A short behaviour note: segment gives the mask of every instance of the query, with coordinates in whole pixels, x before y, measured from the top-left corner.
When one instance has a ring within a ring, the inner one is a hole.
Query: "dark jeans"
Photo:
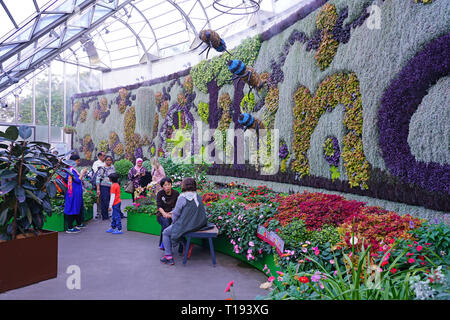
[[[109,207],[110,195],[110,187],[108,186],[100,186],[100,197],[101,209],[102,219],[105,220],[109,218],[108,207]]]
[[[164,230],[172,223],[172,219],[168,218],[164,218],[162,215],[158,215],[157,218],[158,223],[161,225],[161,233],[160,237],[159,246],[161,246],[162,240],[162,235]]]
[[[119,203],[113,206],[112,209],[112,213],[111,228],[115,229],[116,227],[118,230],[122,230],[121,217],[121,204],[119,201]]]

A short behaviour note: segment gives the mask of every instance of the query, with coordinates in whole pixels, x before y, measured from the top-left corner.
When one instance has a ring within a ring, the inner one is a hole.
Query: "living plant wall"
[[[73,138],[73,147],[79,151],[82,158],[93,161],[99,149],[112,154],[115,159],[160,156],[182,156],[179,146],[190,145],[192,154],[198,157],[220,153],[232,161],[215,161],[208,174],[272,181],[351,193],[448,212],[450,208],[449,102],[450,8],[445,1],[320,0],[314,2],[292,14],[289,18],[256,37],[243,39],[241,45],[227,53],[202,62],[191,68],[169,76],[121,88],[73,95],[73,126],[77,128]],[[240,154],[236,129],[244,129],[238,120],[242,113],[251,114],[264,131],[251,146],[257,150],[257,162],[245,148],[245,163],[237,162]],[[226,64],[229,59],[236,59],[255,69],[264,85],[248,94],[250,88],[242,81],[228,81],[233,77]],[[209,129],[216,129],[207,139],[201,139]],[[275,148],[276,159],[267,151]]]

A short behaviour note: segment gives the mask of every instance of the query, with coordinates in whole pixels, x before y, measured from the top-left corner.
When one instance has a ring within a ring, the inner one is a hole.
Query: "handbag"
[[[125,186],[124,191],[127,193],[134,193],[134,184],[133,180],[128,180],[128,181]]]

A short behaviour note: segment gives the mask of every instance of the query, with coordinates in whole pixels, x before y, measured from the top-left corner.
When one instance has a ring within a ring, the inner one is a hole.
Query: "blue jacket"
[[[69,170],[73,173],[72,182],[72,190],[70,195],[70,187],[69,185],[65,196],[65,200],[64,213],[68,215],[76,215],[80,213],[82,209],[83,205],[83,192],[82,183],[76,170],[72,166]],[[69,180],[69,177],[66,179]]]

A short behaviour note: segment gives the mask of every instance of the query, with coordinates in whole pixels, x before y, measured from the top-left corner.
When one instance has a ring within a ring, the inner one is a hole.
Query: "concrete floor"
[[[195,246],[190,260],[183,266],[181,257],[175,252],[175,265],[169,266],[159,262],[162,252],[158,247],[160,237],[126,230],[127,219],[122,219],[124,235],[113,235],[105,232],[109,227],[109,221],[92,220],[87,223],[87,227],[77,234],[58,233],[58,277],[0,294],[0,300],[31,299],[101,299],[138,300],[142,299],[179,300],[223,300],[231,295],[224,292],[229,281],[234,280],[235,299],[253,299],[258,295],[266,295],[266,291],[259,288],[260,284],[266,281],[267,277],[261,272],[229,256],[216,252],[217,265],[213,268],[208,248]],[[73,272],[67,269],[72,265],[79,266],[81,289],[68,289],[67,284],[73,277]]]

